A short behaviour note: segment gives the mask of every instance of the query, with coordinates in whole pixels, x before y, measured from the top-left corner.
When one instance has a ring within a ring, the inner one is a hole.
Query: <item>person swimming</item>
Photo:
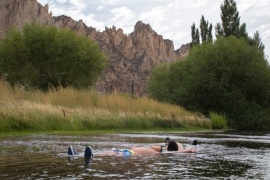
[[[157,155],[161,153],[162,151],[162,147],[160,146],[141,147],[135,147],[135,146],[128,149],[120,149],[112,148],[112,150],[99,154],[96,155],[101,156],[111,156],[115,155],[132,156],[149,155]],[[93,156],[93,150],[90,145],[85,148],[84,157],[87,158],[92,158]],[[77,154],[72,146],[69,146],[68,149],[68,155],[73,156]]]
[[[165,140],[165,144],[166,148],[168,151],[172,151],[184,153],[193,153],[197,152],[196,148],[186,148],[186,146],[180,143],[178,143],[172,140],[168,137]],[[197,140],[193,140],[191,143],[191,145],[197,145]]]
[[[170,143],[171,139],[168,137],[166,137],[165,140],[165,146],[166,146]],[[189,144],[193,145],[197,145],[197,140],[194,140]]]
[[[161,154],[163,150],[162,146],[154,145],[156,146],[144,147],[135,147],[137,146],[132,147],[129,149],[120,149],[112,148],[112,150],[99,154],[96,155],[100,156],[111,156],[115,155],[132,156],[143,156],[148,155],[146,156],[153,155],[157,155]],[[165,140],[165,149],[168,151],[178,152],[185,153],[194,153],[196,152],[196,148],[186,148],[183,144],[172,141],[168,136]],[[84,158],[92,158],[93,156],[93,150],[90,145],[85,148]],[[68,155],[69,155],[73,156],[77,154],[72,146],[69,146],[68,149]],[[197,140],[193,140],[191,144],[193,145],[197,145]]]

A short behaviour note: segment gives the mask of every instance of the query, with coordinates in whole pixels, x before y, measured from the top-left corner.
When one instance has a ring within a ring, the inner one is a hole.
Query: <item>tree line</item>
[[[233,36],[246,39],[249,44],[257,46],[257,48],[263,51],[265,47],[261,40],[260,36],[258,31],[256,31],[252,37],[249,36],[246,30],[246,23],[241,24],[240,22],[240,18],[236,3],[234,0],[224,0],[224,3],[220,5],[221,13],[221,17],[222,23],[217,23],[215,27],[215,34],[216,38]],[[200,42],[204,43],[205,42],[213,42],[213,38],[212,31],[213,25],[207,21],[205,19],[203,15],[202,16],[200,22],[200,30],[196,27],[195,23],[192,24],[191,29],[191,38],[192,36],[191,46],[197,45],[201,43]]]
[[[229,127],[240,130],[270,130],[270,69],[269,64],[264,55],[264,47],[257,31],[251,39],[246,31],[244,23],[240,26],[240,19],[236,4],[233,0],[224,0],[224,3],[220,5],[221,11],[221,19],[222,23],[218,23],[215,28],[216,32],[216,41],[213,40],[212,31],[212,25],[207,22],[203,15],[200,24],[200,31],[196,27],[194,23],[191,27],[191,49],[188,56],[184,60],[180,60],[170,64],[163,64],[158,66],[153,69],[147,84],[147,89],[150,97],[162,101],[180,105],[189,110],[201,112],[207,116],[213,112],[226,117]]]

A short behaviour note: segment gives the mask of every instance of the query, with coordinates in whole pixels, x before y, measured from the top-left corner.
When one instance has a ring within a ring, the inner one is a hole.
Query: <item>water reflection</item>
[[[62,135],[36,135],[20,137],[0,137],[0,179],[270,179],[270,134],[256,134],[213,132],[194,132],[192,133],[173,133],[121,134],[91,135],[74,136]],[[159,156],[141,157],[133,156],[129,157],[117,156],[99,156],[97,155],[113,148],[127,148],[133,146],[164,145],[164,140],[167,136],[182,143],[187,144],[196,138],[199,142],[197,146],[198,153],[190,154],[170,154],[166,152]],[[83,155],[85,147],[91,145],[94,151],[94,158],[85,159]],[[74,156],[67,156],[67,149],[70,144],[77,150],[78,154]]]

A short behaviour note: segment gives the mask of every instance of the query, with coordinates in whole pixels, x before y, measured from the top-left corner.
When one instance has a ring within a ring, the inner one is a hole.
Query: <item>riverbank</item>
[[[148,98],[141,98],[124,94],[100,94],[91,90],[79,91],[71,88],[61,89],[57,91],[50,91],[46,93],[39,91],[26,91],[18,87],[12,88],[4,81],[0,81],[0,132],[35,131],[79,131],[110,130],[114,131],[133,130],[144,130],[195,129],[211,129],[211,121],[199,113],[190,112],[178,106],[158,102]]]

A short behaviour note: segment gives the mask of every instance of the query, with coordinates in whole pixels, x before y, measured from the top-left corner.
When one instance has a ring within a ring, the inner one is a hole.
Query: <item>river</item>
[[[60,179],[270,179],[270,133],[249,133],[212,131],[207,132],[190,132],[168,133],[161,132],[145,133],[122,133],[108,134],[70,135],[48,134],[37,134],[25,136],[14,136],[0,137],[0,179]],[[144,157],[140,156],[133,156],[129,157],[119,156],[98,156],[105,151],[111,151],[111,148],[127,148],[133,146],[165,145],[164,141],[166,137],[170,138],[187,145],[194,139],[198,140],[197,153],[179,153],[175,154],[167,153],[162,153],[161,155]],[[90,162],[86,162],[83,157],[84,149],[87,146],[92,146],[94,153],[94,157]],[[67,149],[71,144],[79,154],[72,157],[67,156]]]

